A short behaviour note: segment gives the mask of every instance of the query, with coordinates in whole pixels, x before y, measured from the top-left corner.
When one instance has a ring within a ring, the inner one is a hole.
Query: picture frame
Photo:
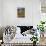
[[[17,15],[20,19],[20,17],[24,18],[25,16],[25,8],[17,8]]]

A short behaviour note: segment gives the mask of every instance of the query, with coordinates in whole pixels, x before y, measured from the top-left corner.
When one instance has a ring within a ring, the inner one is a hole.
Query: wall
[[[27,26],[31,25],[36,26],[38,23],[40,19],[40,0],[2,0],[2,5],[3,3],[2,7],[2,11],[1,9],[2,13],[2,19],[3,19],[1,24],[4,26],[9,25],[29,25]],[[25,18],[18,18],[17,15],[17,8],[20,7],[24,7],[25,9]]]
[[[3,18],[2,17],[2,0],[0,0],[0,26],[1,26]]]

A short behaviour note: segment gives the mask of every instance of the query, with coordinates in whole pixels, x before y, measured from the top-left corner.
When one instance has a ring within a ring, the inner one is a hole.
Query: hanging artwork
[[[17,11],[17,16],[19,17],[23,17],[21,18],[25,17],[25,8],[18,8]]]

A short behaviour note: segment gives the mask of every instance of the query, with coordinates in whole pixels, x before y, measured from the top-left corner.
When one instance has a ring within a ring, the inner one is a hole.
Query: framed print
[[[18,8],[17,11],[17,16],[19,17],[23,17],[21,18],[25,17],[25,8]]]

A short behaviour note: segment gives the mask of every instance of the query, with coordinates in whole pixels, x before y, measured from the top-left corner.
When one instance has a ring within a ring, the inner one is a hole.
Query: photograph
[[[24,18],[25,16],[25,8],[19,8],[17,9],[17,13],[18,19],[20,17]]]

